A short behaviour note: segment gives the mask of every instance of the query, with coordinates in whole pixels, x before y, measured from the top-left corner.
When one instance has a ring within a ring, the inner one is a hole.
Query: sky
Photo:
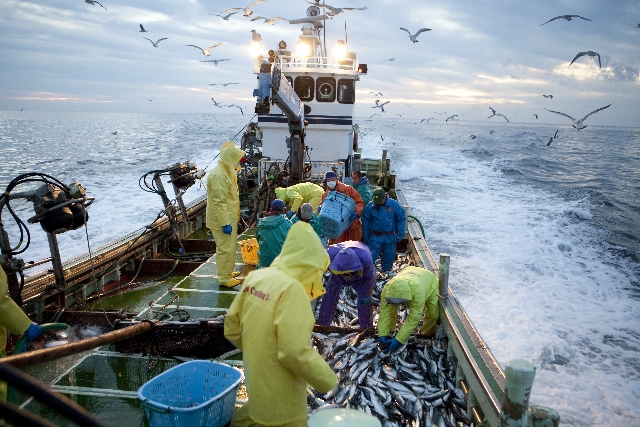
[[[384,118],[442,118],[436,113],[457,114],[460,120],[488,120],[490,106],[513,122],[572,125],[569,119],[547,112],[544,108],[565,113],[577,119],[598,108],[613,103],[611,107],[590,117],[586,125],[640,126],[640,10],[637,0],[536,1],[390,0],[330,0],[334,7],[368,7],[364,10],[346,11],[325,22],[328,55],[348,30],[348,47],[369,70],[357,84],[356,115],[372,115],[375,98],[389,102]],[[224,104],[236,103],[252,113],[255,102],[251,29],[261,34],[264,54],[282,40],[295,47],[302,26],[280,21],[271,26],[235,14],[227,22],[216,15],[229,8],[248,6],[250,0],[162,0],[146,1],[102,0],[102,7],[79,0],[1,0],[0,13],[0,110],[83,112],[146,112],[240,114],[236,108],[216,108],[210,98]],[[253,16],[303,18],[308,4],[303,0],[268,0],[255,6]],[[569,64],[577,53],[591,50],[600,53],[603,68],[586,55]],[[417,43],[412,43],[400,26],[414,32],[423,27],[432,29],[419,35]],[[579,15],[592,21],[560,19],[541,25],[553,17],[566,14]],[[212,50],[208,58],[190,44],[205,48],[221,41],[227,43]],[[144,36],[155,41],[165,36],[156,49]],[[202,59],[230,59],[215,65]],[[209,84],[238,82],[225,87]],[[140,33],[139,23],[149,32]],[[368,92],[382,92],[378,98]]]

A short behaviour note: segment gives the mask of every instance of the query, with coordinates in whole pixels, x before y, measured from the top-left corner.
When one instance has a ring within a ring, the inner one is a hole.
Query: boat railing
[[[310,57],[288,56],[276,56],[274,65],[284,71],[288,69],[301,69],[305,68],[326,70],[325,69],[337,70],[356,71],[358,70],[358,60],[347,58],[342,59],[329,57]]]

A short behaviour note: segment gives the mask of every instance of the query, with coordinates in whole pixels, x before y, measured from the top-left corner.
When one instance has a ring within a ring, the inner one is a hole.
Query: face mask
[[[330,189],[335,189],[336,185],[337,185],[337,181],[329,181],[328,180],[327,185]]]

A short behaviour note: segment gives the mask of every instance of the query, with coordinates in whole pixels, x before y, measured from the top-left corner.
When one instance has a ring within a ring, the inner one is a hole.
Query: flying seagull
[[[534,113],[532,114],[534,115],[536,119],[538,119],[538,115]]]
[[[213,59],[211,60],[202,60],[199,62],[212,62],[217,66],[219,62],[231,60],[229,59]]]
[[[240,84],[236,82],[232,82],[230,83],[222,83],[208,84],[211,86],[221,85],[225,87],[232,84]]]
[[[187,46],[194,47],[200,49],[205,57],[207,56],[211,56],[209,52],[214,48],[225,44],[228,42],[223,42],[221,43],[217,43],[210,46],[206,49],[203,49],[197,46],[193,45],[185,45]]]
[[[548,98],[553,99],[553,95],[547,95],[543,94],[542,96],[546,98]]]
[[[221,17],[223,20],[228,21],[230,17],[231,16],[239,12],[240,9],[238,9],[226,15],[211,14],[209,15]]]
[[[106,10],[107,10],[104,6],[97,1],[93,0],[85,0],[85,3],[92,5],[96,5],[96,4],[100,6]]]
[[[163,40],[165,40],[168,38],[161,38],[159,39],[154,43],[152,40],[145,37],[142,37],[150,41],[153,45],[153,47],[157,48],[158,47],[158,43]]]
[[[251,10],[252,7],[258,4],[267,1],[265,0],[257,0],[244,8],[231,8],[224,11],[221,13],[226,13],[234,11],[239,11],[244,9],[243,15],[244,17],[248,17],[252,15],[253,14],[253,10]]]
[[[550,146],[553,141],[553,140],[558,138],[558,130],[556,130],[555,134],[551,137],[550,138],[546,145],[547,147]]]
[[[435,114],[441,115],[446,113],[447,112],[439,113],[434,111]]]
[[[368,93],[373,94],[376,96],[385,96],[380,92],[373,92],[371,91]]]
[[[373,114],[369,117],[372,118],[372,117],[377,115],[378,116],[382,116],[380,114],[376,113]]]
[[[640,28],[640,24],[638,24],[636,28]]]
[[[432,119],[436,119],[432,117],[429,118],[425,119],[423,119],[418,123],[421,123],[425,121],[426,119],[427,123],[430,123],[431,118]]]
[[[366,10],[367,8],[366,6],[361,8],[339,8],[335,7],[325,4],[319,4],[308,2],[309,3],[314,5],[315,6],[327,9],[327,11],[325,12],[327,16],[333,17],[338,15],[343,12],[349,10]]]
[[[148,102],[152,102],[154,98],[151,98],[146,100],[150,101]]]
[[[551,19],[548,21],[542,24],[541,25],[541,26],[546,24],[552,21],[559,19],[564,19],[571,22],[572,18],[580,18],[584,20],[591,21],[590,19],[585,18],[578,15],[562,15]]]
[[[212,102],[213,100],[213,105],[219,108],[223,107],[225,105],[220,104],[213,99],[215,98],[211,98]]]
[[[117,135],[117,131],[118,133],[117,129],[115,132],[110,132],[114,135]]]
[[[396,115],[397,115],[401,118],[404,113],[400,114],[401,113],[396,113]]]
[[[609,107],[612,103],[606,106],[595,110],[589,113],[583,118],[579,120],[576,120],[570,116],[564,113],[555,111],[549,110],[545,108],[547,111],[564,116],[572,120],[573,121],[573,125],[572,126],[578,130],[580,130],[585,128],[588,126],[583,126],[583,122],[591,115],[595,113],[605,109]]]
[[[586,52],[579,52],[574,58],[569,65],[569,66],[577,59],[582,56],[584,56],[586,55],[592,58],[594,60],[597,55],[599,63],[599,68],[601,68],[601,61],[599,53],[592,51],[588,51]]]
[[[227,107],[234,107],[238,108],[241,112],[243,116],[244,115],[243,111],[241,107],[235,104],[229,104],[231,105],[227,105]]]
[[[391,62],[395,60],[396,59],[398,58],[391,58],[383,60],[383,62],[389,61]]]
[[[257,30],[251,30],[252,34],[252,39],[254,42],[258,42],[258,43],[262,41],[261,35],[260,34],[255,31]]]
[[[451,120],[453,121],[455,117],[459,117],[457,116],[459,115],[455,114],[447,118],[445,122],[449,122],[447,121]]]
[[[138,24],[140,25],[140,32],[148,32],[147,29],[146,31],[142,24]]]
[[[500,116],[504,118],[508,123],[509,121],[503,114],[495,112],[497,111],[490,107],[489,107],[492,112],[492,115],[487,118],[488,119],[494,116]]]
[[[410,40],[414,43],[418,42],[417,37],[423,32],[427,31],[431,31],[431,29],[425,28],[423,28],[417,31],[416,33],[412,35],[410,31],[405,28],[400,27],[402,28],[399,29],[406,31],[409,35]]]
[[[384,107],[384,105],[388,104],[391,101],[387,101],[381,104],[379,104],[379,100],[375,100],[376,105],[370,108],[380,108],[383,113],[385,112]]]
[[[270,18],[266,18],[261,16],[254,17],[256,18],[251,19],[251,21],[255,21],[260,19],[264,19],[264,22],[262,23],[266,24],[275,25],[275,23],[279,20],[289,21],[287,19],[279,17]]]
[[[470,139],[474,139],[478,136],[475,135],[470,135]]]

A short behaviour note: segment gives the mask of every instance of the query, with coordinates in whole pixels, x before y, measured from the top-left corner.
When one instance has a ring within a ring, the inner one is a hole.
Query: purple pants
[[[357,279],[351,282],[347,282],[332,273],[326,287],[326,293],[322,299],[319,316],[317,324],[325,326],[329,326],[334,318],[339,298],[340,291],[343,286],[352,286],[358,296],[358,311],[359,325],[362,330],[372,326],[372,306],[371,297],[373,286],[375,282],[375,276],[369,280],[365,279]]]

